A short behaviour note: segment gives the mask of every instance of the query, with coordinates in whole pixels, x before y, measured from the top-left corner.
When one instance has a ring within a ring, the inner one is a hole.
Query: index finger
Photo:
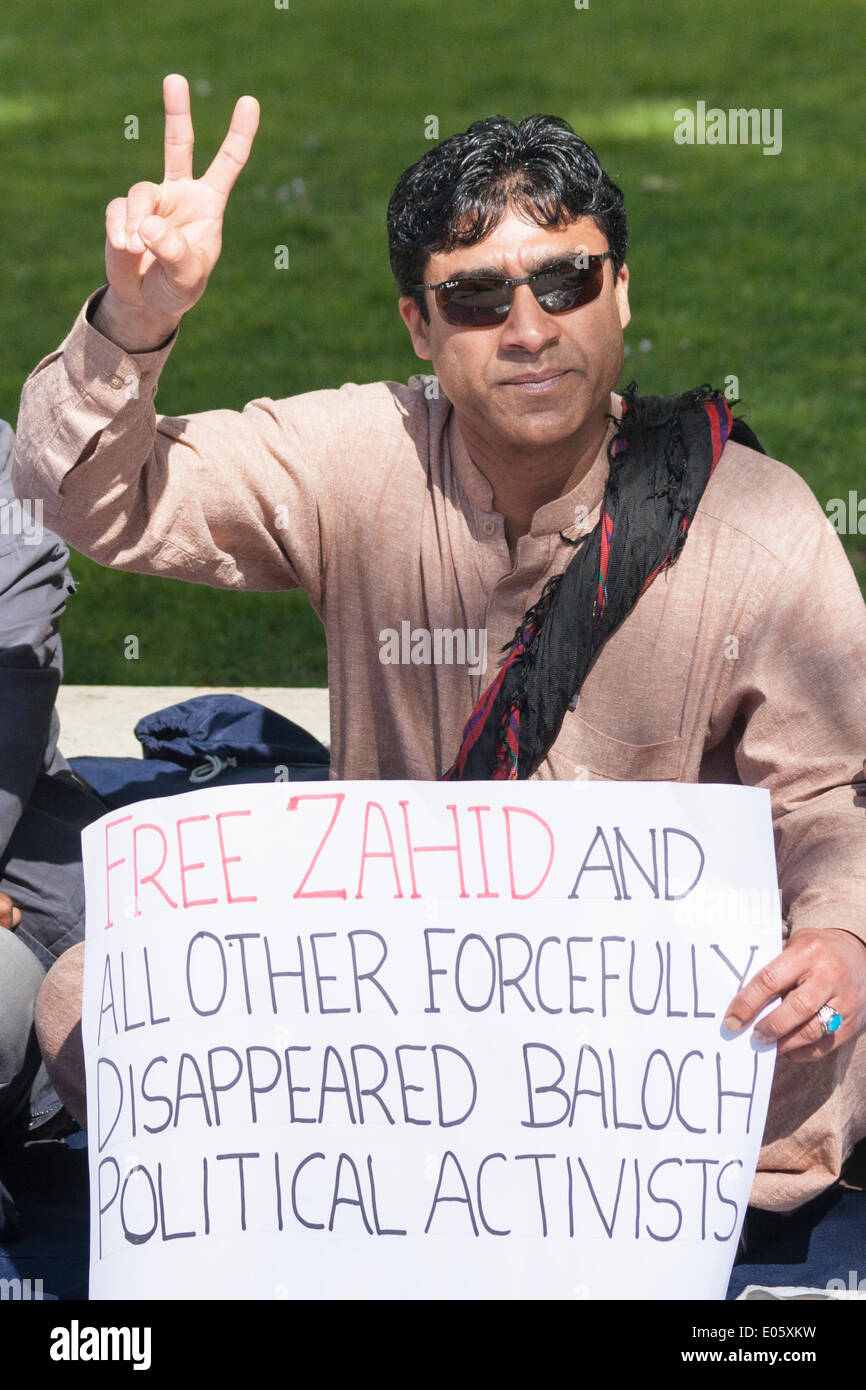
[[[236,103],[229,129],[214,159],[201,180],[226,198],[248,159],[254,137],[258,127],[260,110],[258,101],[250,96],[243,96]]]
[[[734,998],[726,1011],[724,1022],[729,1031],[738,1031],[751,1022],[762,1009],[774,999],[800,983],[808,965],[802,954],[790,948],[774,958],[758,972]]]
[[[194,133],[191,119],[189,86],[186,79],[178,74],[170,74],[163,81],[163,93],[165,116],[164,153],[164,180],[168,181],[193,177],[193,166]]]

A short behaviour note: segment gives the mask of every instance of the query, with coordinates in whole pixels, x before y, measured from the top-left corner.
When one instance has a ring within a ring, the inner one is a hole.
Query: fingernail
[[[743,1025],[741,1023],[735,1016],[727,1016],[724,1021],[724,1025],[728,1031],[735,1032],[741,1031]]]

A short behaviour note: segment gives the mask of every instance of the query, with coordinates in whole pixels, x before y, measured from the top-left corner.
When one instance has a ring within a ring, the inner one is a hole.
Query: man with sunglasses
[[[188,86],[177,75],[165,80],[165,174],[162,184],[138,184],[106,209],[108,286],[89,300],[68,337],[30,376],[22,398],[16,477],[21,494],[43,497],[47,521],[71,543],[101,563],[228,588],[305,589],[324,623],[329,646],[333,773],[340,778],[544,777],[744,782],[771,790],[788,945],[731,1002],[728,1025],[747,1028],[776,999],[760,1030],[778,1041],[778,1069],[753,1200],[765,1208],[794,1208],[834,1182],[853,1143],[866,1133],[866,937],[863,764],[866,723],[866,610],[847,560],[815,499],[797,475],[765,457],[719,393],[702,388],[662,399],[616,392],[629,313],[623,197],[584,142],[556,118],[486,119],[430,150],[397,181],[387,216],[399,310],[419,356],[434,363],[435,379],[372,383],[176,419],[155,416],[152,397],[180,321],[202,294],[219,255],[224,208],[256,133],[258,104],[242,97],[221,150],[202,179],[194,180]],[[494,661],[485,674],[461,660],[453,635],[482,629]],[[54,967],[53,1018],[67,983],[72,1027],[80,959]],[[62,1093],[81,1110],[81,1083],[66,1073]],[[450,657],[436,659],[435,638],[450,634]],[[64,1052],[60,1029],[48,1049]]]

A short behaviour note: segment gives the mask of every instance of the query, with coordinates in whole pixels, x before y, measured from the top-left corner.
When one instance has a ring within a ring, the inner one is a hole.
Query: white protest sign
[[[723,1029],[724,1008],[744,981],[781,949],[781,931],[769,799],[761,789],[673,784],[337,782],[236,786],[141,802],[106,815],[83,832],[87,903],[84,1033],[92,1194],[91,1296],[98,1298],[723,1298],[759,1152],[775,1052]]]

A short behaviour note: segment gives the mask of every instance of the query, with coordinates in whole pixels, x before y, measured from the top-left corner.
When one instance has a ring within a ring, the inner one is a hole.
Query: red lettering
[[[490,806],[471,806],[466,809],[476,814],[479,850],[484,886],[484,891],[475,895],[479,898],[497,898],[501,895],[496,892],[490,890],[488,878],[484,840],[481,816],[481,812],[490,810]]]
[[[257,895],[237,896],[232,895],[227,866],[231,863],[241,861],[241,855],[227,856],[225,850],[221,821],[225,818],[236,816],[248,816],[252,813],[250,809],[241,810],[218,813],[216,819],[227,899],[227,903],[248,902],[257,902]]]
[[[165,865],[168,850],[167,839],[161,827],[152,823],[140,823],[133,828],[133,855],[135,902],[134,916],[141,916],[141,909],[139,905],[139,888],[150,881],[155,886],[169,905],[176,910],[178,903],[174,901],[158,880],[158,876],[162,871]],[[162,841],[162,857],[158,866],[153,872],[139,877],[137,845],[137,838],[140,832],[146,829],[155,831]]]
[[[114,925],[111,919],[110,904],[109,874],[112,869],[126,862],[125,856],[113,862],[108,862],[108,833],[111,828],[122,823],[132,820],[132,813],[105,824],[106,878],[106,922],[105,929],[109,929]]]
[[[336,804],[331,820],[301,883],[292,898],[337,898],[346,899],[347,893],[345,889],[335,889],[304,891],[307,882],[315,867],[324,846],[330,836],[345,798],[345,793],[335,793],[333,794],[304,794],[292,797],[287,805],[288,812],[297,810],[301,801],[335,800]]]
[[[375,802],[368,802],[365,811],[360,869],[359,874],[358,889],[355,896],[357,900],[363,897],[362,890],[367,858],[387,858],[391,860],[397,890],[393,895],[395,899],[402,899],[403,897],[393,840],[387,816],[382,806]],[[378,851],[371,851],[367,849],[370,812],[374,809],[380,813],[388,839],[389,849]]]
[[[459,825],[456,804],[447,804],[446,809],[451,811],[453,820],[456,840],[454,844],[434,845],[412,845],[408,817],[408,801],[399,801],[402,810],[412,885],[411,898],[416,899],[421,896],[417,890],[414,863],[414,853],[429,853],[452,852],[456,853],[460,888],[459,898],[466,898],[470,896],[465,887]]]
[[[181,818],[177,823],[177,835],[180,873],[182,893],[184,907],[188,908],[196,906],[216,904],[218,900],[216,897],[194,900],[187,899],[186,890],[186,878],[187,874],[205,867],[204,861],[193,864],[184,863],[182,834],[181,827],[185,824],[209,820],[210,816],[206,814]]]
[[[550,827],[542,818],[534,812],[522,807],[511,806],[503,808],[505,818],[507,855],[511,893],[512,899],[524,900],[533,896],[540,890],[548,875],[553,862],[554,852],[554,837]],[[511,813],[530,817],[543,827],[547,833],[549,841],[549,857],[544,871],[536,886],[529,891],[522,893],[517,891],[514,871],[512,837],[510,817]]]

